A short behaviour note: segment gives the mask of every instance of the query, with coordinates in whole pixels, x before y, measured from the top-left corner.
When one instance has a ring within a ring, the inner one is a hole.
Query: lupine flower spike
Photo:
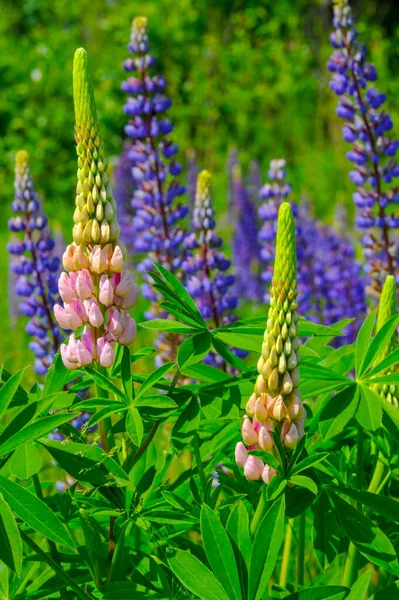
[[[381,295],[378,310],[378,315],[376,331],[378,332],[384,324],[397,314],[397,288],[394,276],[388,276],[385,281]],[[397,408],[399,407],[399,397],[396,385],[380,384],[376,384],[375,389],[380,395]],[[395,349],[396,331],[392,337],[391,341],[387,345],[382,351],[378,357],[377,362],[381,361],[385,358]]]
[[[374,65],[366,62],[366,47],[358,43],[352,12],[348,0],[334,0],[334,12],[333,25],[335,30],[330,37],[331,44],[335,50],[328,63],[328,69],[334,74],[329,86],[339,98],[337,115],[346,120],[343,130],[343,138],[354,146],[345,156],[354,164],[354,170],[349,173],[349,177],[358,188],[352,197],[358,209],[356,222],[358,227],[364,230],[363,243],[370,279],[369,294],[379,297],[387,274],[396,276],[398,271],[398,242],[392,232],[399,227],[399,217],[393,213],[392,209],[399,200],[399,187],[392,187],[392,181],[399,176],[399,166],[395,158],[399,145],[399,141],[392,138],[390,134],[393,124],[390,116],[384,110],[380,110],[386,100],[386,95],[380,92],[371,84],[377,80],[377,73]]]
[[[29,167],[29,157],[27,151],[19,151],[16,156],[15,179],[15,198],[12,204],[12,210],[15,215],[9,220],[9,228],[14,234],[23,234],[23,239],[12,239],[6,248],[13,257],[11,265],[12,273],[16,276],[15,291],[17,295],[23,299],[19,304],[19,311],[29,318],[25,331],[34,338],[28,345],[36,356],[34,367],[37,374],[42,375],[46,373],[61,342],[61,335],[53,315],[53,308],[58,299],[57,281],[60,261],[54,254],[55,243],[48,230],[46,217],[41,213]]]
[[[136,335],[136,325],[128,311],[137,303],[138,289],[132,280],[130,273],[124,269],[124,248],[118,243],[119,227],[116,216],[116,206],[108,186],[107,166],[101,141],[92,83],[89,70],[87,52],[81,48],[76,51],[74,59],[73,78],[78,164],[78,178],[72,244],[68,246],[63,256],[64,268],[69,272],[60,274],[59,289],[63,304],[54,306],[54,313],[61,327],[75,331],[84,328],[80,335],[72,333],[67,344],[61,346],[62,359],[67,368],[73,369],[96,362],[105,367],[111,366],[115,358],[114,347],[115,341],[128,346]]]
[[[306,415],[299,391],[299,374],[300,352],[297,334],[297,289],[295,227],[293,216],[289,204],[284,202],[279,209],[275,260],[270,305],[262,352],[257,365],[259,375],[256,382],[254,392],[248,400],[241,429],[243,441],[237,444],[235,454],[237,464],[244,468],[244,475],[249,480],[257,480],[261,478],[266,484],[276,475],[276,471],[260,458],[250,455],[248,451],[260,449],[269,452],[273,452],[274,442],[272,432],[276,432],[286,448],[293,449],[304,434],[304,426]]]

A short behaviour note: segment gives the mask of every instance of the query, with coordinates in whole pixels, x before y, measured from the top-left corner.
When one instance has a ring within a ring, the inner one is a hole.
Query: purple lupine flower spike
[[[300,206],[292,204],[292,210],[296,217],[296,229],[298,272],[297,276],[301,313],[316,322],[331,324],[342,319],[356,317],[365,313],[366,307],[364,291],[364,280],[359,263],[355,259],[355,253],[350,241],[313,217],[308,203],[304,203]],[[259,214],[264,223],[259,233],[259,238],[261,245],[261,257],[265,266],[263,281],[268,282],[272,273],[273,245],[276,234],[278,207],[289,196],[291,188],[285,181],[285,161],[281,159],[271,162],[269,173],[270,183],[265,184],[260,190],[260,196],[266,200],[259,210]],[[347,341],[353,341],[356,335],[358,323],[352,323],[345,331]]]
[[[11,268],[16,277],[15,292],[22,300],[19,305],[19,311],[29,318],[26,331],[34,339],[28,344],[36,357],[34,367],[37,374],[45,375],[62,340],[59,329],[53,316],[53,306],[59,300],[57,284],[60,260],[54,253],[55,243],[49,232],[46,218],[40,209],[29,168],[27,151],[19,151],[16,156],[15,183],[15,196],[12,206],[13,216],[9,221],[9,228],[15,235],[6,247],[12,256]]]
[[[363,232],[363,240],[364,251],[370,283],[368,290],[370,295],[379,297],[386,275],[398,275],[398,243],[392,231],[399,227],[399,219],[392,211],[391,207],[399,201],[399,188],[392,185],[393,180],[399,176],[399,166],[395,159],[399,144],[390,134],[393,124],[390,115],[382,108],[387,96],[372,85],[377,79],[377,73],[374,66],[366,61],[366,47],[358,43],[351,8],[347,0],[334,0],[334,12],[333,25],[335,29],[330,38],[331,45],[335,49],[327,65],[333,75],[329,86],[339,98],[336,114],[344,119],[343,136],[346,141],[352,144],[352,149],[347,152],[347,159],[353,163],[353,169],[348,175],[357,187],[353,197],[357,210],[356,224]]]
[[[148,54],[149,50],[147,31],[147,18],[139,17],[133,20],[131,39],[128,49],[134,53],[134,58],[127,59],[124,63],[124,67],[127,72],[137,71],[137,77],[130,77],[122,84],[122,88],[129,96],[123,110],[131,118],[125,128],[125,132],[133,141],[129,156],[133,162],[132,175],[135,188],[132,204],[134,210],[135,252],[144,256],[138,266],[138,271],[145,272],[152,269],[154,260],[175,273],[180,268],[183,256],[182,251],[185,234],[179,223],[188,214],[188,206],[174,203],[175,198],[185,194],[185,187],[179,183],[177,177],[181,172],[181,166],[175,159],[179,147],[167,137],[173,130],[173,124],[164,116],[171,105],[171,100],[164,94],[166,82],[162,76],[150,74],[150,70],[156,63],[155,58]],[[156,295],[147,283],[143,287],[143,296],[152,301],[156,301]]]
[[[261,300],[262,296],[262,287],[260,277],[260,246],[257,238],[258,228],[257,215],[255,207],[250,197],[249,191],[244,184],[241,173],[241,168],[238,163],[232,170],[233,205],[232,208],[234,225],[233,242],[233,262],[236,280],[235,289],[239,297],[245,299],[255,301]]]

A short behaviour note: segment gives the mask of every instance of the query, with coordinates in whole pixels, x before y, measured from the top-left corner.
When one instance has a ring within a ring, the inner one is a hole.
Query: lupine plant
[[[40,208],[29,166],[29,157],[27,151],[19,151],[16,156],[15,173],[15,197],[11,207],[14,214],[10,219],[8,224],[13,236],[7,247],[8,251],[12,256],[11,269],[15,277],[15,292],[21,300],[18,304],[19,311],[29,319],[25,330],[33,339],[28,345],[35,355],[34,368],[37,375],[45,375],[62,341],[62,337],[53,314],[53,308],[58,299],[57,278],[59,270],[60,260],[54,253],[55,242],[50,233],[47,223],[47,219]]]
[[[65,331],[65,341],[45,358],[46,375],[31,385],[29,367],[13,374],[5,364],[0,373],[0,596],[7,598],[103,600],[141,599],[218,600],[381,600],[398,597],[398,448],[399,438],[397,329],[399,324],[395,275],[380,272],[382,287],[378,308],[371,308],[360,329],[344,335],[348,324],[337,300],[352,301],[353,317],[363,318],[362,280],[348,239],[315,221],[304,208],[287,202],[290,190],[284,179],[284,161],[272,162],[272,182],[262,189],[268,201],[261,209],[267,295],[248,319],[238,306],[229,261],[221,251],[208,171],[199,172],[191,223],[181,230],[173,203],[176,170],[166,173],[168,123],[159,115],[169,106],[163,94],[164,80],[147,72],[155,62],[148,53],[146,18],[135,18],[127,70],[137,69],[139,77],[129,80],[132,144],[128,159],[132,161],[135,220],[126,250],[121,242],[116,203],[112,195],[87,53],[78,48],[73,61],[73,90],[78,171],[71,243],[63,251],[64,272],[58,277],[59,304],[53,284],[48,292],[54,300],[49,316],[43,312],[43,292],[54,272],[48,266],[52,249],[29,175],[26,152],[17,154],[16,194],[10,226],[16,239],[10,243],[19,284],[27,291],[22,300],[38,309],[30,319],[39,319],[48,334],[53,317]],[[137,264],[137,250],[151,308],[142,318],[137,305],[138,289],[125,265]],[[350,12],[342,1],[334,18],[341,29]],[[305,238],[313,242],[312,271],[302,245]],[[310,304],[300,281],[315,283]],[[155,346],[147,346],[148,330],[160,332]],[[166,362],[159,339],[175,350]]]
[[[370,294],[378,298],[387,274],[396,275],[398,267],[397,262],[398,249],[395,231],[399,226],[399,221],[393,210],[399,198],[399,190],[393,183],[399,175],[399,167],[395,159],[399,143],[391,134],[393,123],[391,117],[382,107],[386,101],[386,95],[378,90],[373,84],[377,79],[376,66],[366,61],[366,47],[358,41],[358,37],[351,8],[347,0],[334,0],[333,32],[329,38],[334,51],[328,63],[328,68],[333,74],[330,84],[331,89],[339,98],[336,114],[344,119],[343,138],[353,146],[346,156],[355,168],[348,175],[357,188],[352,196],[358,211],[356,225],[363,231],[362,242],[370,282]]]

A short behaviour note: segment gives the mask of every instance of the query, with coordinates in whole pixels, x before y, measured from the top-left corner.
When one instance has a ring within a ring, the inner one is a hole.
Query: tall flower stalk
[[[243,468],[245,477],[249,480],[262,479],[267,484],[276,475],[276,471],[260,458],[247,453],[252,450],[262,450],[273,453],[274,446],[273,431],[279,436],[283,445],[288,449],[293,449],[304,434],[304,426],[306,415],[299,390],[299,380],[300,346],[297,334],[297,284],[295,226],[292,212],[288,203],[284,202],[279,209],[275,259],[270,298],[270,306],[262,351],[257,365],[258,375],[254,391],[247,403],[241,430],[243,441],[237,444],[235,454],[237,464]]]
[[[398,244],[393,231],[399,227],[399,218],[394,214],[393,210],[399,199],[399,188],[392,186],[393,180],[399,176],[399,167],[395,159],[399,144],[390,134],[393,124],[389,114],[381,109],[387,97],[371,84],[377,80],[376,68],[366,60],[366,47],[357,41],[358,34],[355,28],[351,8],[347,0],[334,0],[334,12],[333,25],[335,29],[329,38],[334,50],[327,67],[333,74],[330,86],[334,93],[340,98],[336,112],[338,116],[346,120],[343,130],[343,138],[354,146],[345,156],[354,164],[354,170],[349,173],[349,177],[357,187],[353,199],[358,209],[357,226],[364,231],[363,238],[364,253],[370,278],[369,294],[378,298],[387,275],[396,275],[398,270]]]
[[[12,206],[13,215],[9,221],[9,229],[14,235],[7,248],[13,259],[11,263],[12,273],[16,276],[15,293],[24,300],[19,303],[18,310],[30,319],[25,330],[33,339],[28,345],[35,355],[34,368],[37,374],[42,375],[46,373],[61,342],[62,337],[53,315],[53,308],[58,299],[57,280],[60,262],[59,258],[54,255],[55,242],[51,236],[47,224],[47,219],[41,211],[37,198],[29,166],[29,157],[27,151],[19,151],[16,156],[15,175],[15,196]]]
[[[67,344],[61,344],[61,354],[65,367],[72,369],[95,362],[104,367],[112,366],[115,358],[114,346],[115,342],[129,346],[136,334],[136,323],[130,316],[129,311],[136,303],[139,289],[132,281],[129,271],[124,270],[124,248],[118,243],[119,227],[116,215],[116,205],[108,185],[107,165],[101,140],[93,89],[86,50],[80,48],[75,53],[73,71],[73,84],[75,115],[75,132],[78,160],[78,179],[76,191],[76,207],[74,215],[73,243],[68,246],[63,256],[64,268],[68,271],[62,273],[59,280],[59,291],[64,305],[55,304],[54,313],[61,327],[78,332],[83,327],[82,333],[71,333]]]

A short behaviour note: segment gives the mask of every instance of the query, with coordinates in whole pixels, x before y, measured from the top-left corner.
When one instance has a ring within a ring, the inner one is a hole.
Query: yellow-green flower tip
[[[147,17],[141,16],[139,16],[133,19],[133,28],[138,31],[140,31],[147,28],[148,21]]]
[[[119,228],[116,218],[116,207],[115,202],[108,190],[107,164],[105,158],[100,136],[93,85],[91,77],[87,52],[82,47],[75,51],[73,70],[73,88],[76,124],[75,128],[78,160],[78,180],[76,192],[76,206],[74,217],[73,237],[76,244],[94,245],[98,244],[103,245],[117,240],[119,233]]]
[[[274,267],[272,295],[275,299],[280,298],[283,302],[290,291],[296,293],[296,252],[295,223],[290,205],[286,202],[281,204],[278,215],[275,262]]]
[[[381,295],[378,308],[377,331],[391,318],[397,313],[397,288],[395,279],[393,275],[388,275],[386,278]]]
[[[207,196],[209,193],[211,188],[212,178],[210,172],[206,170],[202,170],[198,175],[197,182],[197,194],[200,196]]]
[[[16,168],[20,170],[21,170],[25,169],[28,165],[29,161],[29,156],[28,152],[24,150],[21,150],[17,152],[16,157]]]

